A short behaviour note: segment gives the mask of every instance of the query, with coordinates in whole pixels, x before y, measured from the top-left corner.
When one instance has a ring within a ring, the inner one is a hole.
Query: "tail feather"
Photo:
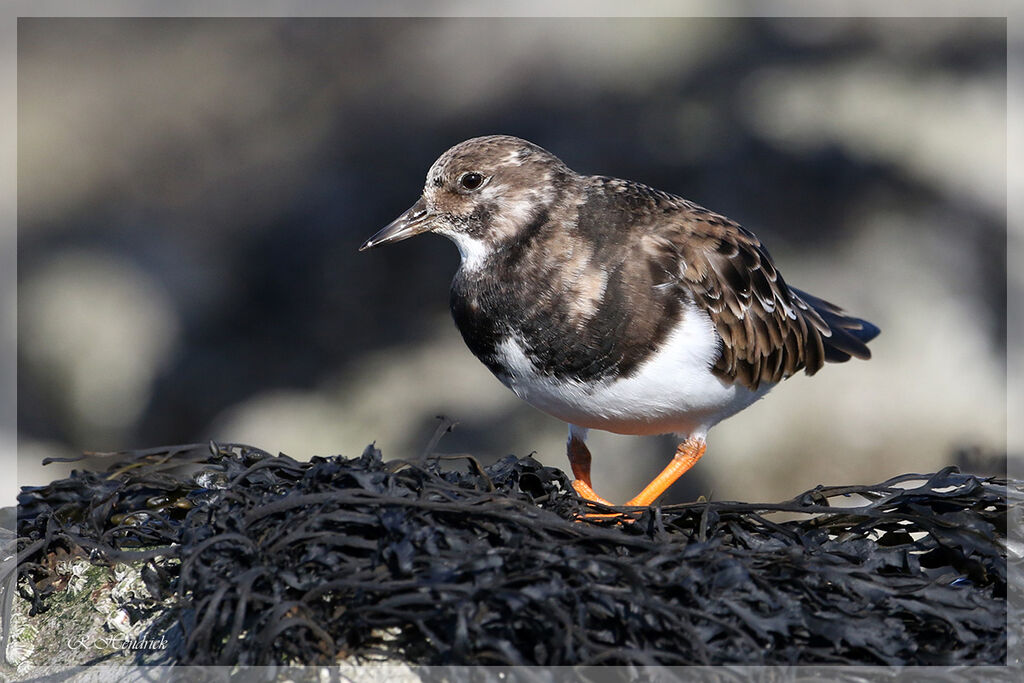
[[[867,344],[880,333],[879,328],[866,320],[850,316],[837,306],[793,287],[789,288],[805,302],[814,309],[831,330],[831,336],[822,337],[825,354],[825,360],[829,362],[844,362],[853,357],[866,360],[872,356]]]

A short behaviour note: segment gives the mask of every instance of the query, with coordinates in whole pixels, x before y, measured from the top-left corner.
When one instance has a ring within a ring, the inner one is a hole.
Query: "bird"
[[[612,505],[593,490],[587,435],[593,429],[628,435],[676,434],[680,441],[670,462],[627,506],[650,506],[705,454],[708,430],[752,404],[780,382],[801,371],[814,375],[826,363],[871,358],[867,343],[879,334],[879,328],[824,300],[788,285],[759,238],[739,224],[682,197],[629,180],[577,173],[548,150],[515,136],[493,135],[468,139],[448,149],[429,168],[421,196],[410,208],[363,243],[359,251],[392,244],[429,231],[454,241],[461,258],[450,288],[450,312],[468,348],[507,387],[532,406],[568,424],[567,452],[575,491],[587,501]]]

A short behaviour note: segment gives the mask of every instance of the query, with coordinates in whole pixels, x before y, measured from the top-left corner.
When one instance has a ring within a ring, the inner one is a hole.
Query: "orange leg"
[[[592,488],[590,475],[591,455],[582,438],[571,431],[567,447],[567,453],[572,471],[575,479],[572,483],[574,490],[583,498],[595,502],[611,506],[610,502],[597,494]]]
[[[679,444],[672,460],[664,470],[634,498],[627,502],[625,506],[648,506],[668,489],[678,478],[692,467],[705,453],[706,445],[703,438],[691,437]]]

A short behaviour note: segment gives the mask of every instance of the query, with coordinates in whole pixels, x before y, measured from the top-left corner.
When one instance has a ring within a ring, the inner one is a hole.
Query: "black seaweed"
[[[593,516],[598,511],[575,498],[562,471],[511,455],[486,468],[466,457],[453,469],[451,460],[387,461],[371,446],[359,458],[317,457],[306,463],[238,444],[193,445],[135,452],[103,474],[81,471],[45,487],[25,488],[19,499],[16,568],[9,562],[0,571],[6,606],[13,586],[41,612],[54,588],[53,557],[84,552],[95,562],[145,560],[144,581],[156,598],[174,595],[178,637],[167,657],[179,664],[324,664],[343,658],[393,657],[415,664],[866,664],[909,665],[1002,664],[1007,654],[1006,515],[1020,510],[1020,488],[947,469],[928,475],[906,475],[872,486],[819,487],[780,505],[708,501],[635,512],[635,521]],[[800,519],[772,520],[775,513],[799,513]]]

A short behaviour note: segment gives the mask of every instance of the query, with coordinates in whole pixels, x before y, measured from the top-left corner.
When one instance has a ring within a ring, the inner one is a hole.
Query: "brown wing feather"
[[[616,194],[623,205],[639,210],[631,224],[636,240],[632,243],[638,251],[629,260],[646,268],[655,287],[665,293],[672,289],[708,313],[723,341],[721,355],[712,370],[723,379],[755,389],[763,382],[777,383],[803,369],[808,374],[815,374],[826,362],[841,362],[852,358],[871,358],[866,344],[880,332],[872,323],[848,315],[835,305],[788,286],[757,237],[733,221],[682,198],[634,182],[595,176],[589,179],[605,192]]]
[[[857,332],[864,321],[848,317],[837,307],[790,288],[775,267],[768,253],[756,236],[732,221],[674,196],[670,201],[677,211],[662,215],[653,238],[677,257],[682,283],[696,304],[709,314],[723,340],[722,355],[712,370],[720,376],[755,390],[762,382],[778,382],[803,369],[810,375],[820,369],[826,360],[845,360],[851,356],[868,357],[867,349]],[[844,335],[837,354],[830,339],[845,320],[854,333]]]

